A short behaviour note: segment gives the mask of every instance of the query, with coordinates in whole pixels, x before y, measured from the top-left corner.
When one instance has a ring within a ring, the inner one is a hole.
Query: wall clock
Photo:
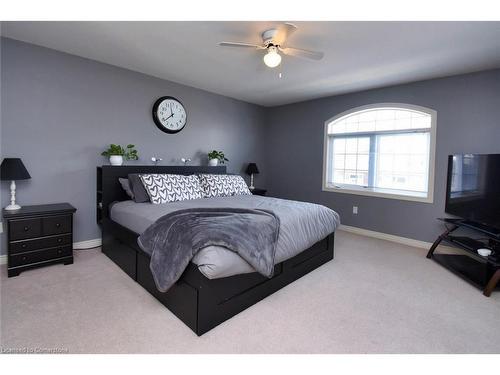
[[[185,126],[187,122],[187,113],[182,103],[174,97],[166,96],[161,97],[154,103],[152,113],[154,122],[159,129],[167,133],[173,134],[181,131]]]

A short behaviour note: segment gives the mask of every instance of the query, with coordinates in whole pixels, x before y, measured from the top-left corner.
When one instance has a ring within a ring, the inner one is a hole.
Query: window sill
[[[384,189],[356,187],[352,186],[345,187],[339,186],[323,186],[322,190],[325,191],[339,193],[368,196],[383,198],[409,201],[425,203],[433,203],[433,199],[432,194],[427,195],[422,192],[420,196],[419,193],[396,190]]]

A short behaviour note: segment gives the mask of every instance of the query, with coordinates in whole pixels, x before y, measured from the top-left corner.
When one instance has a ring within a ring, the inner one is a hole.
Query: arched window
[[[325,121],[325,132],[323,190],[427,202],[433,202],[433,187],[436,121],[436,112],[430,109],[406,104],[377,104],[353,109]]]

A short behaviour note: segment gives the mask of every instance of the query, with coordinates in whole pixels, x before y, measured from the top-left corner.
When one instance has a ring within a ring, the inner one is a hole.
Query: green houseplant
[[[224,165],[225,161],[229,161],[225,156],[224,152],[222,151],[212,150],[212,151],[208,153],[209,165],[212,166],[217,166],[219,163]]]
[[[121,145],[110,144],[109,148],[101,153],[102,157],[103,156],[109,157],[110,163],[112,165],[123,165],[123,159],[130,160],[138,160],[138,153],[135,149],[135,145],[131,144],[127,145],[125,149]]]

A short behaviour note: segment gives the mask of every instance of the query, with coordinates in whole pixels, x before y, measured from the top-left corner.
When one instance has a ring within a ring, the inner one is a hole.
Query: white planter
[[[119,155],[111,155],[109,158],[110,164],[114,166],[121,166],[123,163],[123,156]]]
[[[216,166],[218,165],[218,161],[220,160],[217,159],[209,159],[209,163],[208,161],[209,166]]]

